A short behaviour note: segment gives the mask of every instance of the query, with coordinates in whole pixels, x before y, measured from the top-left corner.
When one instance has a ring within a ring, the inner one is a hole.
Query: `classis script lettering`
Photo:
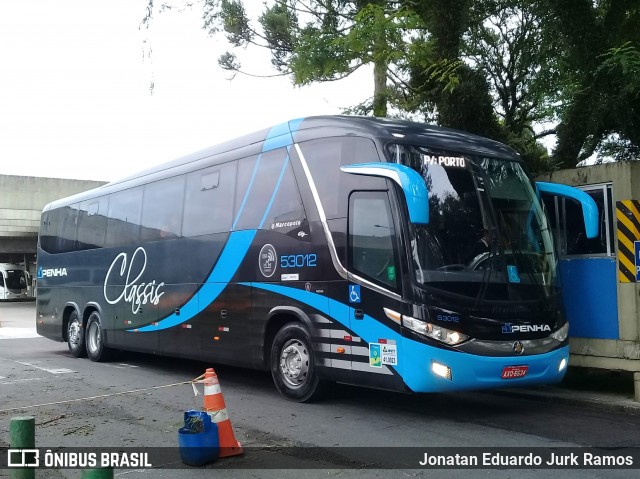
[[[165,293],[162,290],[164,282],[158,283],[154,280],[150,282],[138,282],[143,275],[147,264],[147,254],[144,248],[138,247],[129,260],[127,253],[120,253],[114,260],[108,270],[105,278],[104,287],[104,296],[106,301],[110,304],[116,304],[122,301],[130,303],[133,314],[137,313],[144,304],[151,304],[158,305],[161,296]],[[123,285],[119,295],[114,298],[109,296],[108,291],[112,291],[117,288],[111,285]]]

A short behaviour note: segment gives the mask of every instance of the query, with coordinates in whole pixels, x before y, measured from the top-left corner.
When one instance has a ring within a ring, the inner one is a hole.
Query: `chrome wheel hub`
[[[69,325],[68,332],[68,339],[69,343],[73,345],[74,347],[78,345],[80,341],[80,336],[81,332],[80,327],[79,321],[75,320]]]
[[[92,322],[89,327],[89,329],[87,332],[87,346],[89,350],[93,353],[97,351],[101,342],[101,333],[99,328],[96,322]]]
[[[282,348],[280,356],[280,370],[284,379],[290,386],[297,387],[301,386],[305,382],[308,375],[310,358],[307,348],[302,342],[296,339],[291,339]]]

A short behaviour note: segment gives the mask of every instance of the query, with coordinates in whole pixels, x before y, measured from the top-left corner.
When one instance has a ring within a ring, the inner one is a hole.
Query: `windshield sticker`
[[[517,266],[513,265],[508,265],[507,268],[509,281],[512,283],[520,283],[521,281],[519,275]]]
[[[382,368],[381,349],[381,345],[378,343],[369,343],[369,361],[371,367]]]
[[[424,155],[423,160],[425,165],[436,165],[448,167],[456,167],[465,168],[465,158],[463,157],[442,156],[428,155]]]

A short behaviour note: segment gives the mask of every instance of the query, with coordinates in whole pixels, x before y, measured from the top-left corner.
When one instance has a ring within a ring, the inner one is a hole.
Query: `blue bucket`
[[[178,430],[178,438],[180,454],[183,463],[192,466],[201,466],[214,461],[219,457],[219,446],[218,427],[216,423],[212,423],[210,417],[206,412],[191,410],[184,413],[184,426]]]

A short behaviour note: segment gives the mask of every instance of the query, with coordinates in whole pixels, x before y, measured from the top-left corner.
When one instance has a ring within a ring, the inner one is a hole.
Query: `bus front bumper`
[[[405,383],[413,392],[428,392],[504,388],[556,383],[562,380],[566,372],[569,359],[569,345],[547,353],[526,356],[490,357],[440,349],[411,341],[405,341],[404,353],[400,359]]]

